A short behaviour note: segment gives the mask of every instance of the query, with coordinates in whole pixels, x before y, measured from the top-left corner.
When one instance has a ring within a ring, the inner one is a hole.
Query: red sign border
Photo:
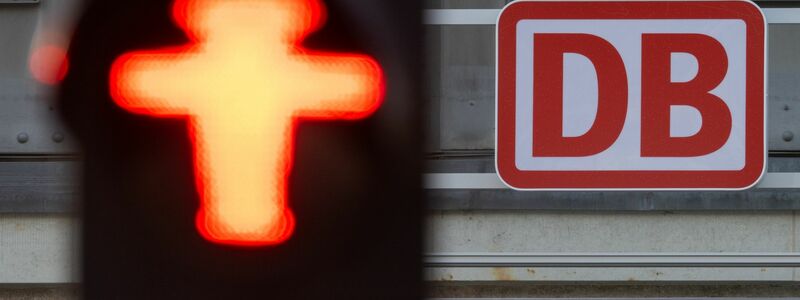
[[[571,1],[565,2],[543,1],[520,1],[509,4],[499,14],[496,29],[497,62],[496,81],[496,153],[495,160],[497,172],[502,181],[514,189],[527,190],[671,190],[740,190],[750,188],[758,182],[765,170],[766,160],[765,108],[766,102],[765,95],[766,20],[760,8],[750,1],[724,1]],[[537,171],[518,170],[515,163],[515,149],[516,23],[524,19],[740,19],[746,23],[747,52],[745,139],[745,165],[743,169],[732,171],[615,171],[559,171],[555,170]]]

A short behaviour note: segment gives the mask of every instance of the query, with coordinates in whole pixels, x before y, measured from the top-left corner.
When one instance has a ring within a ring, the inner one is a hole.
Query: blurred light
[[[53,85],[60,83],[67,74],[69,65],[65,48],[49,45],[36,48],[32,53],[29,60],[29,68],[31,73],[35,79],[42,83]]]
[[[371,58],[361,55],[319,52],[303,49],[300,44],[304,37],[324,23],[324,8],[315,0],[177,0],[174,6],[173,16],[178,25],[186,31],[192,42],[185,46],[127,53],[117,59],[112,68],[110,85],[113,99],[120,106],[135,113],[167,117],[187,117],[194,146],[195,173],[198,190],[202,201],[197,217],[197,228],[206,239],[219,243],[239,245],[266,245],[280,243],[289,238],[294,229],[294,218],[287,204],[287,180],[291,171],[296,123],[304,119],[357,119],[367,117],[380,106],[383,95],[383,80],[379,65]]]

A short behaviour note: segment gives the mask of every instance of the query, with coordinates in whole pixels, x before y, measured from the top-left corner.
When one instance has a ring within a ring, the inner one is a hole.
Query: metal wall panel
[[[768,59],[768,149],[775,151],[800,151],[800,25],[788,24],[774,24],[769,26]]]
[[[463,26],[446,26],[441,29],[441,74],[439,91],[440,95],[440,129],[439,134],[441,150],[462,149],[490,149],[494,147],[494,99],[495,71],[494,26],[465,25]]]
[[[428,55],[438,57],[428,61],[439,64],[428,67],[439,71],[428,73],[438,78],[429,80],[436,93],[434,97],[429,98],[433,107],[438,103],[439,113],[438,128],[429,134],[439,137],[431,147],[438,151],[492,149],[494,145],[494,110],[495,106],[494,91],[495,54],[494,25],[429,25],[428,30],[438,32],[438,40],[433,40],[434,45],[428,48]],[[800,151],[800,130],[800,65],[800,24],[769,24],[768,57],[768,146],[771,151]]]
[[[426,82],[429,84],[426,90],[430,104],[427,110],[434,115],[429,117],[428,137],[429,141],[427,149],[431,152],[456,149],[469,150],[492,149],[494,145],[494,54],[494,26],[468,25],[466,26],[427,26],[428,36],[426,54],[428,61]],[[423,2],[426,9],[462,9],[499,8],[511,1],[501,0],[428,0]]]
[[[70,16],[78,7],[76,0],[52,0],[39,3],[22,3],[18,1],[4,2],[0,3],[0,154],[63,154],[76,152],[76,147],[70,134],[58,118],[57,105],[53,99],[54,88],[40,83],[33,78],[28,68],[29,56],[37,48],[44,45],[57,45],[65,48],[69,28]]]
[[[494,101],[494,25],[428,25],[429,32],[433,32],[428,52],[434,65],[428,66],[431,75],[437,77],[429,82],[434,90],[430,99],[431,105],[439,110],[436,114],[430,135],[436,137],[434,145],[429,145],[430,157],[426,172],[435,173],[493,173]],[[739,192],[521,192],[508,189],[429,189],[428,193],[429,207],[438,210],[505,210],[509,209],[542,210],[669,211],[676,210],[800,210],[800,189],[755,189]],[[769,160],[768,172],[800,172],[800,135],[800,105],[800,24],[770,24],[768,47],[768,129],[769,149],[773,155]],[[492,8],[482,6],[473,8]]]

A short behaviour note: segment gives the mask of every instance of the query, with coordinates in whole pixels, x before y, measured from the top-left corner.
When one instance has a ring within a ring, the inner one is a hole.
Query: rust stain
[[[496,280],[503,281],[513,281],[514,279],[510,272],[508,271],[511,271],[507,268],[494,267],[492,270],[493,275]]]

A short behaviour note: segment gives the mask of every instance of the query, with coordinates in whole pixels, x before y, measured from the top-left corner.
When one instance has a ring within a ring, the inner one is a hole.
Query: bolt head
[[[17,135],[17,141],[20,143],[26,143],[29,139],[29,137],[27,133],[23,132]]]
[[[784,131],[782,135],[782,139],[787,142],[793,140],[794,135],[792,131],[787,131],[789,130],[785,131]]]
[[[63,141],[64,139],[64,135],[62,133],[58,132],[55,133],[51,136],[53,137],[51,137],[54,142],[59,143]]]

